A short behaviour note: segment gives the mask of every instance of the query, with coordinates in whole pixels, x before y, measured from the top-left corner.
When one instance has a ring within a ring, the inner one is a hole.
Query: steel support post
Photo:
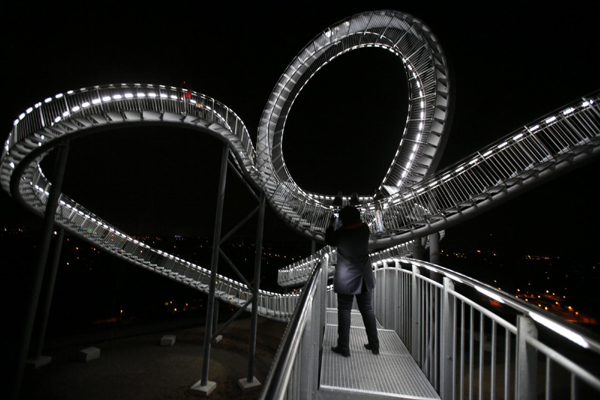
[[[211,343],[211,336],[213,329],[213,324],[215,300],[215,286],[218,267],[218,263],[223,210],[226,184],[227,170],[227,164],[229,153],[229,148],[227,143],[223,143],[223,148],[220,169],[220,173],[215,222],[211,263],[211,276],[209,290],[205,330],[202,377],[200,384],[201,387],[208,387],[208,379]]]
[[[263,190],[260,196],[260,207],[257,224],[257,235],[255,249],[255,258],[254,281],[253,289],[252,310],[251,332],[249,356],[247,380],[247,383],[253,383],[254,378],[253,374],[256,349],[256,340],[258,316],[258,307],[259,287],[261,270],[262,252],[263,233],[264,227],[265,203],[266,196]]]
[[[44,285],[44,299],[40,305],[42,308],[40,316],[38,318],[37,328],[34,330],[31,342],[31,348],[29,353],[30,359],[35,363],[42,358],[42,354],[48,320],[51,307],[54,289],[58,268],[64,236],[64,228],[60,227],[54,240],[55,242],[49,276]],[[47,361],[50,361],[49,356]]]
[[[440,373],[441,377],[440,392],[440,397],[444,399],[451,399],[454,392],[454,354],[455,336],[454,303],[453,296],[448,292],[454,290],[454,285],[451,279],[443,277],[442,304],[442,336],[440,356]]]
[[[413,258],[419,260],[424,260],[424,247],[422,243],[422,238],[417,238],[416,240],[415,238],[415,243],[413,249]]]
[[[36,264],[33,273],[33,279],[28,296],[28,309],[25,315],[25,320],[23,324],[20,337],[22,338],[18,351],[14,379],[10,380],[14,384],[9,389],[8,399],[15,399],[18,397],[23,376],[26,360],[29,350],[40,294],[46,264],[51,240],[54,228],[56,210],[58,206],[69,150],[69,145],[67,141],[58,147],[58,152],[56,164],[52,177],[52,185],[50,189],[50,193],[47,200],[42,231],[41,243],[38,251]]]
[[[429,235],[429,261],[434,264],[440,265],[441,261],[440,252],[440,235],[438,231]]]
[[[537,393],[536,380],[537,382],[537,350],[531,346],[527,344],[527,339],[532,338],[537,339],[538,334],[537,329],[532,319],[526,316],[519,316],[517,322],[517,353],[516,368],[517,372],[516,383],[516,400],[531,400],[536,399]]]
[[[219,314],[219,301],[215,299],[214,309],[213,320],[213,329],[211,334],[212,336],[212,342],[216,342],[220,341],[220,338],[216,336],[217,330],[218,330]]]
[[[420,293],[418,275],[420,275],[420,271],[418,267],[412,264],[412,271],[411,278],[412,276],[411,307],[411,352],[413,357],[419,366],[421,366],[420,347],[420,325],[419,321],[420,313]]]
[[[312,240],[311,243],[311,255],[314,255],[316,252],[316,241]]]

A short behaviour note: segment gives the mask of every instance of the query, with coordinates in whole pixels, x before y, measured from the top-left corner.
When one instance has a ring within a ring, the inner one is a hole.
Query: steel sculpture
[[[113,129],[144,125],[180,127],[216,137],[229,147],[235,168],[250,184],[263,193],[269,203],[294,230],[312,240],[322,241],[330,212],[329,204],[322,195],[306,192],[293,181],[285,164],[281,145],[287,116],[302,87],[326,64],[344,53],[365,47],[376,47],[393,53],[403,60],[409,88],[409,106],[406,126],[396,154],[381,184],[389,193],[384,203],[387,235],[372,238],[372,248],[390,248],[377,256],[381,261],[408,254],[412,251],[411,241],[442,230],[491,208],[562,172],[587,162],[600,154],[600,92],[581,98],[503,138],[453,166],[435,174],[447,135],[446,129],[451,109],[450,85],[444,56],[434,36],[422,22],[407,14],[394,11],[375,11],[355,15],[336,24],[317,35],[290,64],[275,86],[261,117],[255,149],[245,125],[233,110],[214,99],[188,89],[152,84],[127,84],[96,86],[60,93],[35,104],[18,116],[4,146],[0,163],[0,182],[3,188],[25,207],[40,215],[56,212],[55,224],[121,258],[207,293],[211,290],[220,300],[238,307],[248,307],[252,295],[245,284],[217,274],[212,285],[209,270],[140,242],[60,192],[52,194],[52,185],[41,169],[41,160],[54,148],[80,137]],[[286,321],[292,315],[298,296],[260,291],[252,304],[261,316]],[[280,273],[280,284],[285,285],[303,283],[323,256],[335,258],[334,252],[326,248],[312,258],[295,264]],[[362,211],[364,221],[374,219],[375,206],[368,203]]]

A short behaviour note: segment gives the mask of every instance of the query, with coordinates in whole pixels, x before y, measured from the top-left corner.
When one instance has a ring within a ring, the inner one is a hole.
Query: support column
[[[253,376],[256,347],[256,342],[258,315],[258,303],[259,289],[261,270],[263,233],[264,227],[265,201],[265,194],[263,190],[260,197],[260,206],[257,224],[257,235],[255,249],[255,258],[254,279],[252,305],[252,315],[250,345],[247,379],[242,378],[238,382],[243,391],[251,390],[260,387],[261,383]]]
[[[209,382],[208,379],[211,344],[211,338],[213,329],[213,325],[215,298],[215,284],[218,267],[218,263],[223,212],[227,172],[227,164],[229,153],[229,149],[228,144],[224,142],[223,146],[220,170],[220,174],[215,222],[211,263],[211,272],[205,328],[202,376],[201,380],[192,386],[190,390],[192,393],[207,396],[216,388],[216,382]]]
[[[33,273],[33,279],[28,296],[28,308],[22,328],[21,342],[19,346],[17,358],[17,363],[14,374],[14,379],[10,380],[13,384],[8,390],[8,399],[17,399],[18,397],[23,376],[25,364],[30,345],[38,305],[39,301],[41,288],[51,240],[54,228],[56,210],[58,206],[68,156],[69,146],[68,141],[58,146],[58,152],[56,164],[51,180],[52,184],[49,195],[47,200],[42,231],[42,238],[38,253],[35,267]]]
[[[429,261],[434,264],[440,265],[441,261],[440,252],[440,235],[438,231],[429,235]]]
[[[415,243],[413,249],[413,258],[419,260],[423,261],[424,259],[424,247],[422,243],[422,238],[417,238],[416,240],[415,238]]]
[[[62,247],[64,236],[64,228],[60,228],[55,239],[55,243],[50,271],[48,278],[45,285],[43,300],[40,305],[42,307],[41,314],[37,319],[38,320],[37,329],[34,330],[29,353],[29,359],[26,363],[33,365],[36,369],[51,362],[51,357],[42,355],[43,348],[49,315],[51,307],[54,289]]]
[[[217,343],[221,341],[222,339],[222,335],[215,336],[218,330],[219,314],[219,301],[215,299],[214,309],[213,322],[213,329],[211,335],[213,337],[212,341],[213,343]]]

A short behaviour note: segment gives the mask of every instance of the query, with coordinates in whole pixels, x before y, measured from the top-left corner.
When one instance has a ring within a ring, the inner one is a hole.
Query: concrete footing
[[[28,359],[26,362],[27,368],[33,369],[37,369],[42,367],[51,363],[52,357],[48,356],[39,356],[38,358],[34,359]]]
[[[78,356],[79,361],[86,362],[99,358],[101,350],[98,348],[94,347],[90,347],[79,351]]]
[[[203,386],[201,384],[201,380],[196,383],[190,388],[190,393],[201,396],[208,397],[211,392],[215,389],[217,385],[216,382],[210,381],[207,382],[207,385]]]
[[[256,377],[253,377],[253,381],[252,382],[248,382],[247,378],[242,378],[238,380],[238,384],[244,393],[255,390],[259,389],[262,385]]]
[[[173,346],[175,343],[176,339],[176,335],[164,335],[161,339],[160,345],[163,346]]]

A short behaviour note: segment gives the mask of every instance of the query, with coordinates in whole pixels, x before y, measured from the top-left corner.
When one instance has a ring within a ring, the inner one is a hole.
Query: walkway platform
[[[383,329],[378,321],[378,331],[380,343],[380,354],[376,356],[364,348],[363,344],[368,342],[366,333],[362,319],[358,311],[352,310],[350,342],[351,357],[346,358],[332,352],[331,347],[336,345],[337,339],[337,309],[327,309],[323,346],[323,354],[320,385],[320,399],[383,399],[387,398],[402,399],[441,399],[435,391],[394,330]]]

